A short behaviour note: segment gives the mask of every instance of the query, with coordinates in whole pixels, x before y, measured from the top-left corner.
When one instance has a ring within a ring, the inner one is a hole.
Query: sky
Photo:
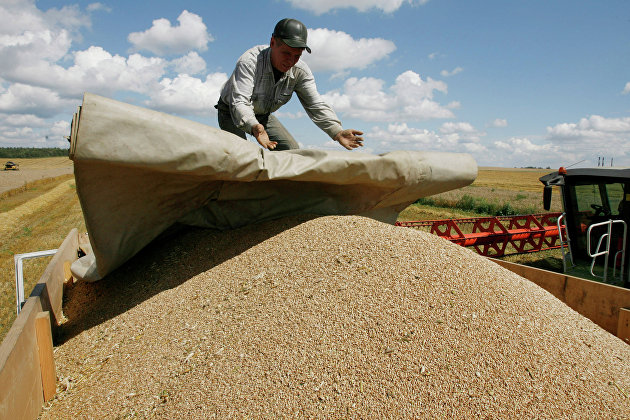
[[[258,0],[244,1],[154,0],[149,2],[121,1],[0,0],[0,147],[67,147],[72,117],[86,91],[218,127],[215,103],[239,56],[252,46],[268,44],[276,22],[289,16],[305,23],[312,55],[304,52],[302,58],[314,73],[318,91],[333,108],[345,127],[364,131],[364,152],[378,154],[399,150],[439,151],[471,154],[480,166],[521,167],[594,167],[600,165],[630,168],[630,0],[478,0]],[[296,96],[275,114],[304,148],[344,150],[308,119]]]

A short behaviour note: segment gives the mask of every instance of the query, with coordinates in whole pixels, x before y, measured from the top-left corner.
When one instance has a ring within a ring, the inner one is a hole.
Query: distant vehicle
[[[19,170],[19,164],[16,163],[11,161],[8,161],[5,163],[4,170]]]

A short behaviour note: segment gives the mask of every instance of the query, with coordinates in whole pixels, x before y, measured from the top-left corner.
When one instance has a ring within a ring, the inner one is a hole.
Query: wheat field
[[[555,171],[550,169],[503,168],[487,167],[482,167],[479,171],[478,176],[473,185],[476,187],[486,187],[520,192],[529,191],[539,193],[542,197],[542,185],[539,180],[540,177]]]

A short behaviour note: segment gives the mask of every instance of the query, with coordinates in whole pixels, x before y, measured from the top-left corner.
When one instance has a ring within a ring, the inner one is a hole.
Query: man
[[[219,101],[215,107],[218,111],[218,120],[220,128],[246,139],[246,133],[253,135],[261,146],[270,150],[282,150],[299,149],[298,144],[292,136],[272,113],[290,100],[291,96],[295,92],[311,120],[333,139],[349,150],[363,146],[362,132],[354,129],[343,129],[341,123],[330,106],[324,102],[317,90],[312,73],[307,65],[299,60],[304,49],[311,54],[311,50],[307,45],[307,29],[300,21],[293,19],[283,19],[276,24],[269,47],[262,45],[249,49],[238,60],[234,71],[222,89]]]

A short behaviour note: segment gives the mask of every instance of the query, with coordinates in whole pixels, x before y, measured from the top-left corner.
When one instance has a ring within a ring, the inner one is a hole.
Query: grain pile
[[[75,285],[68,294],[63,342],[55,351],[60,392],[43,414],[43,418],[115,418],[128,416],[170,418],[252,417],[257,418],[409,418],[413,417],[564,418],[630,418],[630,348],[535,285],[465,249],[428,234],[356,217],[295,217],[223,233],[188,229],[153,245],[101,282]]]

